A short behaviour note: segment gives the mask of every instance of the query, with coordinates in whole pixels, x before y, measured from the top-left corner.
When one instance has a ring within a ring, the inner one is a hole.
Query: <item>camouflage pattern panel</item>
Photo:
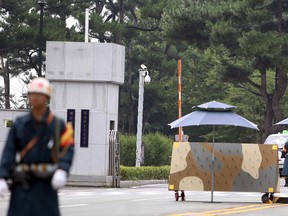
[[[263,192],[276,193],[280,192],[278,160],[278,150],[277,145],[250,144],[230,143],[202,143],[174,142],[171,161],[171,165],[169,181],[169,190],[211,191],[212,183],[212,172],[214,175],[214,191],[230,191],[253,192]]]

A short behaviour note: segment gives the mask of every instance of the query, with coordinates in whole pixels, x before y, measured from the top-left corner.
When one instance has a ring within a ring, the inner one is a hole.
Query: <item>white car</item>
[[[284,162],[284,158],[281,158],[281,151],[283,148],[286,141],[287,143],[288,139],[288,134],[282,134],[278,133],[280,134],[272,134],[267,137],[264,143],[265,144],[277,144],[278,146],[278,153],[279,163],[279,167],[280,177],[282,171]]]

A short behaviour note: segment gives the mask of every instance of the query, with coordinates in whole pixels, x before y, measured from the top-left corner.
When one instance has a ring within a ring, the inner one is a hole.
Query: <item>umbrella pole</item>
[[[213,203],[213,199],[214,185],[214,137],[215,127],[213,124],[213,137],[212,142],[213,140],[212,147],[212,162],[211,167],[212,165],[211,169],[212,167],[211,180],[211,203]]]

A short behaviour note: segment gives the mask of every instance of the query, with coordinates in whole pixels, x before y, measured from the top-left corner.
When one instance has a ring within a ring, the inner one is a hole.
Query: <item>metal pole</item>
[[[144,91],[144,81],[145,71],[144,71],[140,69],[139,72],[139,89],[138,108],[138,112],[137,129],[137,133],[136,152],[136,164],[135,162],[136,167],[140,167],[141,161],[141,153],[142,135],[143,113]]]
[[[178,63],[178,118],[181,118],[182,116],[182,107],[181,90],[181,71],[182,73],[181,65],[181,61],[179,58]],[[178,130],[178,141],[181,142],[182,142],[182,136],[183,130],[182,132],[182,127],[179,127]]]
[[[88,7],[85,11],[85,42],[90,42],[88,40],[89,26],[89,10]]]
[[[43,61],[42,52],[43,35],[43,11],[45,4],[45,0],[39,0],[38,3],[38,4],[40,7],[40,18],[39,35],[39,74],[37,74],[42,76],[42,59]]]
[[[215,127],[213,124],[213,137],[212,152],[212,161],[211,168],[212,166],[211,179],[211,203],[213,203],[213,199],[214,187],[214,165],[215,161],[214,148],[214,137]]]

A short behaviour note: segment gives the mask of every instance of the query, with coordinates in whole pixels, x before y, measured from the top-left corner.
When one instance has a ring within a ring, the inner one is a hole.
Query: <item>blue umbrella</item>
[[[211,177],[212,175],[211,188],[211,202],[213,202],[214,180],[214,136],[215,126],[222,125],[239,126],[258,130],[257,125],[234,112],[237,107],[227,104],[215,101],[210,102],[206,103],[196,106],[196,111],[192,112],[168,124],[173,128],[189,126],[194,126],[209,125],[213,126],[213,134],[212,157],[212,172]]]
[[[218,110],[216,109],[223,110],[233,110],[237,108],[238,107],[227,104],[215,101],[210,101],[212,102],[208,102],[197,106],[197,108],[201,109],[210,110]]]
[[[258,130],[257,125],[250,121],[235,113],[236,106],[234,106],[227,104],[215,101],[210,102],[206,103],[196,106],[196,111],[192,112],[170,123],[171,128],[183,127],[188,126],[213,125],[224,125],[239,126]]]
[[[219,111],[203,110],[197,110],[184,116],[176,120],[169,124],[172,128],[182,127],[189,126],[212,125],[223,125],[238,126],[255,129],[258,130],[257,125],[241,116],[230,110]]]

